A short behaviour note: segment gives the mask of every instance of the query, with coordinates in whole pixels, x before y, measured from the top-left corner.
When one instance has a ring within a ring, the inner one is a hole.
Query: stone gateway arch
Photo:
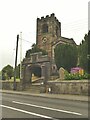
[[[40,77],[43,83],[46,84],[49,79],[50,79],[51,69],[50,58],[46,55],[42,55],[42,52],[37,52],[39,53],[34,53],[30,55],[30,58],[25,58],[22,63],[22,70],[21,74],[22,72],[21,76],[22,76],[21,80],[22,84],[24,87],[28,85],[32,84],[32,78],[33,68],[35,68],[39,70],[40,70]]]

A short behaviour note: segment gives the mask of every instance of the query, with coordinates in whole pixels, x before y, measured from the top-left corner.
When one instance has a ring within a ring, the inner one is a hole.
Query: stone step
[[[40,85],[32,85],[27,89],[26,90],[26,91],[34,93],[42,93],[46,91],[44,90],[45,88]]]
[[[38,78],[37,80],[31,82],[34,83],[42,83],[43,81],[43,79],[42,78]]]
[[[27,90],[31,92],[40,93],[40,85],[31,85]]]

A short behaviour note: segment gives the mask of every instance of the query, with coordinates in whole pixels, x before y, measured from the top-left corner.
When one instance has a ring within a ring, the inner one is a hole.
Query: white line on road
[[[69,111],[57,109],[47,107],[35,105],[33,104],[24,103],[16,101],[11,101],[14,103],[25,105],[32,106],[32,107],[36,107],[45,109],[52,110],[56,111],[61,112],[72,114],[78,115],[82,115],[83,114],[79,113]]]
[[[31,112],[25,110],[19,109],[13,107],[2,105],[0,105],[1,106],[5,108],[6,108],[17,111],[28,114],[34,115],[39,117],[46,118],[54,120],[59,120],[48,116],[43,115]]]

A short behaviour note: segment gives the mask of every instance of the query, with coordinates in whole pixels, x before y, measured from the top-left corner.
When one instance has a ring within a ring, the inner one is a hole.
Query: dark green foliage
[[[9,65],[5,66],[2,70],[2,80],[11,79],[12,76],[13,78],[13,67]]]
[[[78,50],[79,54],[79,66],[81,67],[87,72],[88,71],[87,67],[88,69],[88,61],[87,57],[88,51],[88,35],[86,34],[84,38],[84,40],[82,40],[82,42],[79,46]]]
[[[77,62],[78,54],[77,49],[75,45],[71,46],[73,45],[63,44],[59,44],[61,45],[57,45],[55,49],[55,60],[58,70],[61,66],[62,67],[68,71],[70,71],[73,66],[74,68],[77,64]]]
[[[38,48],[36,44],[33,44],[31,50],[30,48],[27,52],[26,50],[26,56],[24,57],[29,58],[30,56],[30,54],[37,52],[42,52],[42,55],[47,55],[47,52],[46,51],[39,48]]]

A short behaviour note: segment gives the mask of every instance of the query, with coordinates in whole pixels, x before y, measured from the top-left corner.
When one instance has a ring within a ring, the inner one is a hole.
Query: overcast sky
[[[55,13],[55,15],[57,18],[61,23],[61,34],[63,37],[72,38],[73,38],[77,44],[81,44],[80,43],[84,37],[85,33],[89,32],[88,31],[88,1],[90,0],[0,0],[0,43],[1,41],[0,50],[0,70],[6,65],[10,64],[10,65],[14,66],[15,57],[16,39],[18,33],[19,35],[21,31],[22,33],[23,43],[22,48],[23,58],[24,58],[26,50],[30,49],[31,45],[34,43],[36,43],[36,20],[38,16],[39,18],[43,16],[50,15],[51,13]],[[20,54],[18,54],[18,64],[19,62]],[[18,52],[20,53],[20,49]]]

